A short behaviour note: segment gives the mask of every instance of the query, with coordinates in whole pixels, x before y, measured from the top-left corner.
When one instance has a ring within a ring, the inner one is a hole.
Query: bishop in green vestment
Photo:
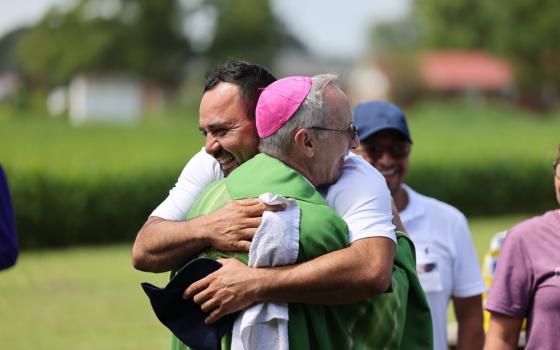
[[[348,231],[346,224],[327,204],[314,187],[334,182],[340,176],[342,160],[355,138],[355,133],[348,142],[348,133],[353,131],[350,127],[345,130],[336,129],[329,124],[334,124],[336,118],[342,118],[336,124],[351,123],[351,114],[331,113],[337,110],[337,98],[345,98],[343,94],[333,86],[327,85],[326,90],[330,88],[331,94],[329,110],[321,126],[311,126],[298,119],[302,124],[287,133],[292,139],[292,144],[278,143],[288,148],[273,157],[265,154],[258,155],[241,165],[225,179],[210,186],[201,194],[189,214],[189,218],[207,214],[220,208],[231,200],[254,197],[266,192],[282,195],[296,200],[301,211],[298,262],[303,262],[333,251],[347,247]],[[385,293],[371,296],[358,302],[340,305],[323,305],[290,303],[288,329],[290,349],[432,349],[432,333],[429,309],[415,272],[414,247],[408,237],[398,234],[397,248],[390,289]],[[203,256],[236,258],[247,263],[247,254],[217,251],[209,249],[203,252]],[[314,133],[313,128],[325,131],[344,131],[345,135],[329,140]],[[272,137],[283,129],[293,127],[288,122],[292,114],[272,132]],[[227,335],[222,342],[222,348],[229,348],[231,340]],[[180,349],[182,345],[174,340],[174,349]]]

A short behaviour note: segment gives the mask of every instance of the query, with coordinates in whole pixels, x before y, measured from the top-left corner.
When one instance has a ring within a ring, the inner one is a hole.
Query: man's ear
[[[315,136],[307,129],[302,128],[295,133],[294,138],[294,146],[298,149],[299,153],[303,155],[308,158],[312,158],[315,154],[317,150],[317,145]]]

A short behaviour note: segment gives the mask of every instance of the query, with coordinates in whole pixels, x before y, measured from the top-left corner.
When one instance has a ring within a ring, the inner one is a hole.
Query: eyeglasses
[[[330,131],[344,133],[351,139],[349,140],[354,140],[357,136],[357,129],[353,123],[350,123],[350,124],[347,128],[343,129],[337,129],[321,127],[315,126],[307,128],[310,129],[326,131]]]
[[[558,166],[560,163],[560,158],[553,163],[553,172],[557,178],[560,178],[560,166]]]
[[[380,144],[375,144],[361,145],[361,150],[367,153],[370,157],[374,159],[380,159],[386,151],[392,158],[398,159],[403,158],[409,155],[411,148],[410,143],[406,142],[399,142],[384,146]]]

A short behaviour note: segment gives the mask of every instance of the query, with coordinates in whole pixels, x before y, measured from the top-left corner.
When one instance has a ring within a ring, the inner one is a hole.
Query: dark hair
[[[248,116],[253,120],[255,117],[255,110],[258,99],[262,90],[277,79],[263,67],[258,65],[235,59],[230,59],[220,66],[209,72],[206,76],[206,82],[204,88],[204,92],[211,90],[217,85],[222,82],[232,83],[238,86],[242,103],[246,106]]]

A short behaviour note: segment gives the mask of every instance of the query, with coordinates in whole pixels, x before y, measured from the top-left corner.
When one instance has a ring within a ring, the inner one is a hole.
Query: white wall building
[[[98,76],[80,75],[71,80],[68,92],[69,96],[68,101],[70,121],[75,125],[78,125],[91,122],[105,122],[128,123],[134,122],[140,118],[142,106],[142,85],[138,80],[124,76]]]

